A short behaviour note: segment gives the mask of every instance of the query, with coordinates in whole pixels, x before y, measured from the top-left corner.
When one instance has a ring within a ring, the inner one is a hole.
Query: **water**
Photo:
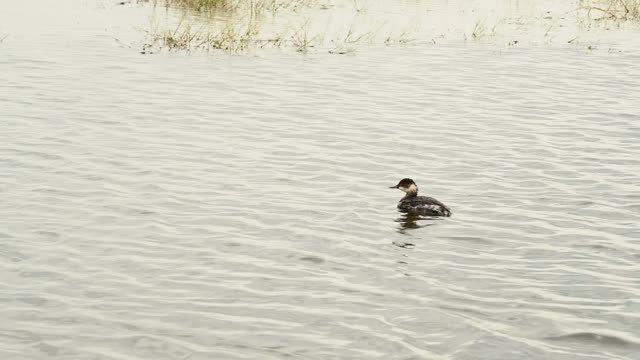
[[[0,46],[0,194],[0,275],[0,356],[8,359],[640,359],[640,231],[640,159],[640,55],[633,41],[591,51],[573,45],[508,47],[472,42],[364,48],[351,55],[269,53],[257,56],[160,54],[148,56],[113,40],[113,29],[139,37],[131,24],[146,19],[148,7],[101,7],[89,1],[32,4],[3,2],[0,31],[9,35]],[[404,177],[414,177],[423,194],[434,196],[453,208],[449,219],[411,219],[394,209],[401,192],[388,188]],[[602,36],[601,43],[615,42],[616,34]]]

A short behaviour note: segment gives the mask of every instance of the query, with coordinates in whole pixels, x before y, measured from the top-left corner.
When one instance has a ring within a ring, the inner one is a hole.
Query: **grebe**
[[[434,198],[425,196],[418,196],[418,187],[412,179],[408,178],[404,178],[395,186],[389,188],[396,188],[406,193],[406,194],[398,203],[397,208],[404,212],[415,213],[427,216],[440,216],[447,217],[451,216],[451,212],[449,208],[439,201]]]

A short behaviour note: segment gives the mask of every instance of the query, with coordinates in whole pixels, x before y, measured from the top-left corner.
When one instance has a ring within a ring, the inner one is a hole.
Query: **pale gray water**
[[[0,45],[0,195],[0,359],[640,359],[640,181],[640,52],[589,51],[569,46],[534,46],[505,49],[470,43],[363,49],[354,55],[340,56],[326,54],[245,56],[164,54],[148,56],[116,43],[102,24],[112,20],[88,1],[62,4],[57,14],[50,5],[3,3],[0,31],[10,34]],[[452,219],[409,221],[394,208],[401,192],[387,188],[406,175],[414,178],[424,194],[435,196],[453,209]],[[123,7],[116,15],[123,23],[138,17],[144,9]]]

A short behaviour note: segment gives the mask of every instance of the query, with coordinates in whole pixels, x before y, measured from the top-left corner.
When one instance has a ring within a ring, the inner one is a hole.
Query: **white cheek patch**
[[[398,189],[404,192],[407,192],[408,189],[405,187],[398,187]]]
[[[417,188],[415,184],[411,184],[409,188],[403,191],[407,192],[405,191],[417,192]]]

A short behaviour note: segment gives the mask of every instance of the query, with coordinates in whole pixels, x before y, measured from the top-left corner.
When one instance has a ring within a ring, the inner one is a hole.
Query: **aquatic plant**
[[[147,31],[147,40],[142,46],[142,53],[153,53],[164,50],[173,51],[207,51],[222,50],[231,53],[243,53],[258,49],[266,48],[291,49],[300,53],[306,53],[313,49],[322,47],[331,53],[342,54],[354,52],[357,44],[371,42],[375,34],[374,31],[357,31],[355,27],[358,11],[354,10],[355,15],[350,26],[325,41],[327,34],[321,30],[312,30],[311,20],[316,12],[311,13],[302,11],[297,7],[319,3],[315,0],[206,0],[203,5],[210,4],[206,11],[218,9],[224,13],[200,12],[202,3],[198,0],[162,0],[163,5],[191,4],[191,8],[178,7],[166,13],[166,18],[161,25],[152,26],[151,30]],[[403,33],[396,43],[407,43],[407,33]],[[277,18],[278,24],[286,22],[288,26],[272,26]],[[327,8],[319,7],[310,11],[321,11]],[[275,12],[264,12],[265,8],[270,10],[279,9]]]
[[[188,8],[200,11],[203,10],[226,8],[230,6],[231,2],[230,0],[164,0],[165,5],[170,6],[175,6]],[[158,1],[156,0],[155,2],[157,6]]]
[[[269,19],[273,20],[282,11],[299,18],[298,11],[303,7],[311,7],[319,4],[319,0],[153,0],[153,6],[171,7],[172,11],[166,13],[168,20],[161,26],[155,26],[147,32],[148,40],[142,47],[142,53],[152,53],[163,49],[179,51],[206,50],[223,50],[234,53],[243,52],[253,48],[276,47],[290,46],[299,52],[305,52],[319,43],[318,37],[310,34],[305,24],[300,25],[294,32],[295,25],[285,29],[278,27],[276,32],[265,30],[263,24]],[[175,16],[180,16],[179,20],[171,20]]]
[[[256,13],[263,11],[276,11],[282,9],[297,9],[303,7],[307,7],[318,4],[318,0],[154,0],[155,6],[162,5],[168,7],[180,8],[202,12],[214,12],[222,10],[228,11],[232,10],[245,9],[251,12]]]
[[[308,28],[308,22],[305,22],[300,28],[300,29],[291,36],[291,43],[297,52],[306,53],[311,48],[317,46],[320,42],[320,36],[310,36]],[[279,43],[282,44],[283,42]]]
[[[194,27],[191,23],[181,20],[173,29],[161,31],[148,31],[149,41],[143,45],[143,53],[152,52],[152,49],[159,51],[163,49],[179,51],[206,50],[224,50],[230,52],[241,52],[258,43],[257,35],[259,27],[257,21],[249,21],[245,23],[240,23],[228,22],[222,26],[216,27],[202,25],[198,27]],[[271,42],[277,44],[279,40],[277,37],[266,43]]]
[[[407,29],[405,29],[395,36],[391,33],[385,38],[384,43],[385,45],[398,44],[407,44],[411,42],[416,41],[416,39],[414,38],[409,37],[410,33]],[[435,42],[434,38],[431,42]]]
[[[589,17],[595,16],[599,19],[628,20],[640,20],[640,0],[605,0],[601,1],[581,1],[581,9],[586,10]]]
[[[572,43],[599,23],[609,27],[605,19],[621,20],[640,19],[640,0],[578,0],[578,5],[567,5],[567,11],[560,14],[549,11],[532,17],[496,16],[490,13],[476,15],[472,9],[466,23],[437,30],[431,34],[422,33],[424,17],[416,17],[415,30],[410,31],[399,29],[398,24],[407,29],[410,24],[406,22],[395,23],[378,15],[385,9],[374,8],[371,12],[367,7],[377,5],[369,0],[344,0],[337,5],[333,5],[333,0],[150,0],[156,7],[167,6],[170,10],[154,11],[155,15],[162,15],[160,25],[148,31],[147,41],[142,47],[142,53],[165,51],[221,50],[231,53],[245,53],[264,48],[274,48],[306,53],[312,51],[327,51],[334,54],[346,54],[355,52],[361,45],[423,43],[436,43],[435,38],[444,39],[448,37],[487,43],[502,42],[503,46],[511,46],[528,41],[540,41],[546,43]],[[323,12],[335,6],[340,13],[339,17],[333,17],[333,12]],[[575,22],[579,27],[574,31],[565,25]],[[575,15],[575,19],[566,17],[567,13]]]
[[[474,28],[472,32],[472,36],[475,40],[476,39],[480,37],[484,34],[485,30],[485,26],[483,22],[479,21],[477,21],[474,26]]]
[[[497,29],[500,24],[505,20],[501,19],[489,27],[487,24],[487,20],[480,20],[476,21],[472,30],[470,34],[472,39],[477,40],[494,37],[497,35]],[[463,38],[467,39],[467,35],[465,33]]]

